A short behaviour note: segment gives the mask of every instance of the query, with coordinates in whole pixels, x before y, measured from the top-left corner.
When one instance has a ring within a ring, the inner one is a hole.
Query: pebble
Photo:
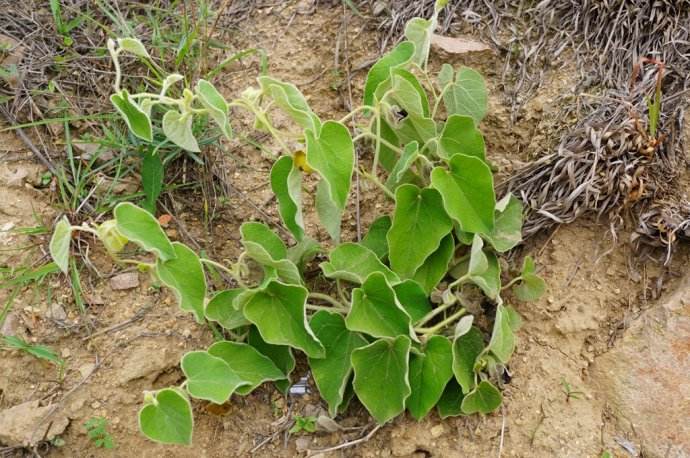
[[[101,404],[99,401],[93,401],[95,402],[91,403],[91,407],[94,409],[96,409],[100,408]]]
[[[137,272],[128,272],[126,273],[118,274],[110,279],[110,285],[111,289],[116,290],[126,290],[135,288],[139,286],[139,277]]]
[[[433,438],[437,438],[444,434],[445,430],[445,428],[443,424],[439,424],[431,428],[430,432],[432,437]]]
[[[49,313],[50,317],[54,320],[60,321],[64,321],[67,319],[67,315],[62,305],[58,303],[52,303],[50,307]]]

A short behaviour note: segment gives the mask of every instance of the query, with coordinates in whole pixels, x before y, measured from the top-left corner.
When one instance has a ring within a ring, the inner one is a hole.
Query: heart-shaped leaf
[[[391,69],[391,87],[389,93],[391,102],[401,108],[407,113],[429,118],[430,114],[430,109],[427,95],[423,87],[412,73],[402,68]]]
[[[306,100],[306,99],[296,86],[290,83],[283,82],[268,76],[260,76],[258,80],[263,92],[273,99],[274,103],[279,107],[304,129],[308,129],[316,133],[320,132],[321,123],[317,115],[313,113]]]
[[[435,335],[428,340],[422,354],[411,353],[409,364],[409,381],[412,392],[406,402],[407,409],[416,420],[420,420],[428,414],[441,397],[448,381],[453,377],[452,366],[452,344],[445,336]]]
[[[453,372],[464,393],[467,394],[473,389],[476,383],[475,370],[475,364],[477,359],[484,349],[484,341],[481,331],[474,326],[467,333],[460,335],[454,339],[452,351],[453,355]]]
[[[68,273],[69,265],[69,252],[72,235],[71,225],[64,215],[55,226],[49,245],[49,251],[53,260],[60,270],[66,274]]]
[[[484,79],[480,73],[467,67],[462,67],[457,71],[454,83],[444,92],[443,99],[447,112],[449,116],[455,114],[470,116],[477,125],[483,119],[487,112],[487,105],[488,95]]]
[[[320,186],[322,205],[317,207],[317,212],[321,221],[334,240],[339,240],[340,232],[340,219],[348,197],[354,165],[354,145],[348,129],[341,122],[327,121],[322,125],[321,130],[318,134],[309,129],[305,131],[307,161],[309,166],[318,172],[322,179]],[[326,201],[331,203],[332,208],[325,209],[323,206]]]
[[[117,229],[121,235],[138,244],[145,250],[154,252],[158,258],[164,261],[170,260],[176,257],[175,251],[167,236],[154,216],[145,210],[129,202],[122,202],[115,207],[114,212],[115,219],[117,223]]]
[[[186,396],[177,389],[173,388],[166,388],[146,397],[148,402],[139,412],[139,427],[143,434],[151,440],[167,444],[191,444],[192,438],[193,423],[192,408]]]
[[[499,407],[502,401],[502,397],[500,391],[493,385],[489,382],[484,380],[479,383],[473,391],[465,395],[462,401],[461,408],[464,414],[482,413],[487,414],[493,412]]]
[[[393,191],[401,184],[405,181],[406,173],[409,169],[419,157],[418,144],[416,141],[406,145],[400,157],[391,171],[386,182],[386,187]]]
[[[453,234],[448,234],[442,239],[438,248],[425,259],[423,264],[416,270],[413,279],[422,286],[427,295],[434,289],[445,276],[448,271],[448,266],[453,256],[455,248]]]
[[[197,141],[192,131],[192,124],[193,118],[191,113],[187,113],[183,114],[173,109],[166,112],[163,117],[162,124],[163,132],[168,139],[178,146],[188,151],[195,152],[200,152]]]
[[[321,246],[316,240],[306,237],[296,244],[288,249],[288,259],[292,261],[303,272],[306,264],[314,259],[317,255],[323,251]]]
[[[143,44],[139,39],[133,38],[118,38],[117,41],[119,47],[123,50],[131,53],[139,57],[150,58],[150,57]]]
[[[261,265],[275,269],[279,278],[288,283],[293,284],[301,284],[302,280],[299,270],[293,262],[287,259],[287,249],[281,239],[270,229],[266,225],[256,222],[247,222],[242,224],[240,230],[242,237],[241,241],[249,257]]]
[[[430,118],[410,113],[403,119],[394,125],[395,133],[401,143],[408,144],[412,142],[416,142],[421,145],[429,144],[433,144],[434,140],[437,135],[437,127],[435,121]]]
[[[496,357],[500,361],[504,363],[508,362],[515,348],[515,337],[512,330],[510,312],[507,312],[505,307],[499,304],[497,307],[494,325],[492,335],[489,343],[488,348]]]
[[[437,410],[440,418],[443,419],[450,417],[462,415],[462,411],[461,406],[464,395],[460,386],[454,378],[452,378],[447,384],[440,399],[437,404]]]
[[[247,381],[241,379],[230,367],[223,359],[212,355],[204,351],[193,351],[184,355],[181,361],[181,368],[187,379],[187,390],[194,398],[212,401],[217,404],[222,404],[227,401],[235,390],[242,385],[248,385]]]
[[[207,351],[211,355],[221,359],[225,362],[236,376],[245,383],[236,389],[237,394],[247,395],[264,382],[270,381],[283,380],[286,376],[273,362],[270,358],[262,354],[252,346],[247,344],[228,341],[219,341],[210,346]]]
[[[375,337],[396,337],[402,335],[413,336],[410,317],[397,300],[395,293],[383,274],[376,272],[370,275],[360,287],[352,290],[352,307],[346,318],[347,329],[365,333]]]
[[[219,127],[223,133],[228,139],[232,139],[232,130],[229,122],[228,113],[229,108],[225,99],[211,83],[205,80],[201,79],[197,83],[196,88],[196,92],[202,105],[208,110],[211,117]]]
[[[536,269],[534,261],[529,255],[524,258],[521,276],[521,281],[514,289],[515,294],[518,299],[522,301],[534,301],[541,297],[545,291],[546,287],[545,281],[536,274]]]
[[[234,301],[245,289],[237,288],[218,292],[210,300],[206,305],[205,310],[205,317],[209,320],[218,322],[222,327],[228,330],[232,330],[244,326],[251,324],[244,316],[243,312],[235,308]]]
[[[438,86],[442,90],[449,84],[453,82],[454,74],[454,70],[452,66],[448,63],[444,63],[441,67],[437,76]]]
[[[388,254],[388,243],[386,237],[387,233],[391,226],[391,220],[388,215],[384,215],[373,221],[369,227],[367,234],[365,235],[360,243],[375,253],[379,259],[384,259]]]
[[[343,402],[345,391],[352,372],[351,357],[352,352],[357,348],[367,345],[367,341],[360,335],[350,331],[346,328],[344,319],[341,315],[322,310],[312,316],[310,324],[316,336],[323,344],[326,350],[326,357],[321,359],[308,358],[308,361],[316,384],[323,399],[329,404],[329,414],[333,417],[338,413],[338,409]]]
[[[402,66],[411,60],[415,52],[415,47],[413,43],[406,41],[399,44],[392,50],[380,58],[370,69],[367,75],[364,91],[364,95],[363,104],[371,106],[374,104],[374,94],[379,84],[390,78],[390,69]]]
[[[469,156],[475,157],[485,162],[485,145],[483,137],[481,133],[475,126],[474,120],[468,116],[454,114],[448,117],[445,124],[439,140],[441,157],[448,159],[459,153]]]
[[[301,190],[302,179],[300,170],[295,166],[292,158],[288,156],[283,156],[276,161],[271,170],[270,178],[272,190],[275,194],[278,201],[279,211],[282,220],[287,228],[293,235],[297,241],[301,241],[304,236],[304,226],[302,213]]]
[[[156,263],[157,274],[162,283],[173,290],[178,301],[179,307],[183,310],[193,313],[197,322],[202,323],[204,318],[206,287],[206,281],[202,265],[196,253],[185,245],[179,242],[172,242],[176,258],[165,261],[159,258]]]
[[[274,382],[276,386],[283,394],[287,393],[290,385],[290,381],[289,377],[295,367],[295,359],[289,346],[281,345],[276,345],[270,344],[264,341],[256,327],[252,326],[249,331],[247,339],[248,343],[262,354],[268,357],[287,377],[285,380],[278,380]]]
[[[456,154],[449,161],[450,171],[443,167],[436,167],[431,174],[432,186],[438,190],[442,196],[445,209],[450,217],[458,223],[463,231],[477,233],[490,233],[494,227],[494,218],[495,198],[492,173],[488,166],[480,159],[462,154]]]
[[[523,221],[522,208],[522,202],[512,194],[508,194],[496,204],[495,225],[492,231],[486,234],[482,234],[485,239],[490,243],[497,252],[502,253],[507,251],[518,245],[522,240],[522,225]]]
[[[366,346],[357,349],[352,352],[351,359],[354,372],[353,388],[358,398],[379,424],[383,424],[402,413],[405,408],[405,401],[411,393],[408,377],[409,366],[408,359],[411,343],[407,336],[400,336],[394,339],[380,339]]]
[[[270,281],[264,288],[254,291],[245,301],[243,310],[245,317],[257,327],[263,339],[269,343],[279,345],[288,345],[301,350],[311,358],[321,358],[325,356],[325,350],[307,323],[305,306],[308,293],[306,289],[301,286],[284,284],[277,281]]]
[[[431,305],[429,301],[428,296],[420,284],[413,280],[407,279],[393,286],[397,298],[400,304],[410,317],[413,324],[428,314],[431,310]]]
[[[486,260],[486,268],[482,273],[471,275],[470,280],[480,287],[487,297],[493,300],[497,300],[500,294],[501,286],[500,276],[501,274],[499,260],[493,252],[482,252]]]
[[[131,100],[128,91],[122,88],[122,90],[110,96],[110,101],[125,121],[130,131],[136,136],[143,140],[150,142],[153,140],[152,126],[150,119],[145,111],[141,107]]]
[[[379,272],[383,274],[387,281],[391,283],[396,283],[400,281],[397,275],[393,272],[384,264],[379,259],[376,254],[361,244],[357,243],[342,243],[332,250],[329,256],[329,261],[321,263],[320,266],[326,277],[334,279],[342,279],[353,283],[362,284],[369,275],[374,272]]]
[[[435,13],[431,19],[426,19],[415,17],[409,20],[406,25],[404,32],[406,39],[414,43],[415,47],[415,52],[413,61],[423,69],[426,68],[431,42],[432,35],[437,26],[437,17]]]
[[[423,264],[425,259],[439,248],[440,242],[450,231],[452,227],[451,221],[443,208],[441,197],[437,191],[429,188],[421,189],[414,185],[406,184],[397,188],[396,195],[396,205],[392,225],[387,235],[390,253],[389,258],[392,269],[403,278],[412,278],[417,269]]]

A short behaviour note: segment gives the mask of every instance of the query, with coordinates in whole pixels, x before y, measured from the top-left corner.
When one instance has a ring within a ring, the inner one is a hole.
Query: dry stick
[[[86,341],[101,335],[111,332],[115,331],[120,330],[144,318],[144,317],[148,312],[151,308],[151,305],[148,305],[141,308],[136,312],[134,316],[124,321],[114,325],[105,328],[83,338],[82,337],[82,341]]]
[[[384,425],[379,424],[374,427],[366,436],[351,441],[345,442],[336,446],[326,448],[322,449],[309,449],[307,456],[307,458],[320,454],[343,449],[355,446],[365,442],[371,439],[379,429],[381,429]]]

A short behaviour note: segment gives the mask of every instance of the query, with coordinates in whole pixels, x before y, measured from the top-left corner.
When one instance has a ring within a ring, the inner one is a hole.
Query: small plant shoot
[[[505,283],[498,256],[521,243],[522,205],[513,195],[495,196],[493,176],[479,125],[487,110],[487,90],[482,76],[474,70],[444,65],[437,75],[427,69],[431,35],[444,2],[438,2],[432,19],[414,18],[405,29],[405,39],[371,67],[364,86],[362,104],[340,120],[322,120],[311,109],[304,95],[292,84],[264,75],[238,99],[228,102],[204,79],[174,98],[169,93],[183,78],[170,74],[159,93],[130,94],[120,86],[119,72],[112,101],[138,138],[149,142],[159,126],[170,141],[193,152],[200,148],[190,128],[193,116],[208,115],[227,136],[231,133],[228,110],[233,107],[249,111],[257,128],[269,134],[279,148],[269,177],[281,219],[294,240],[288,243],[262,222],[245,222],[240,228],[243,251],[233,264],[223,264],[203,258],[183,243],[170,241],[154,216],[130,203],[117,205],[113,219],[98,226],[73,226],[61,219],[51,240],[51,253],[58,267],[66,267],[73,230],[88,231],[100,239],[117,261],[137,264],[174,292],[180,307],[201,323],[208,321],[223,328],[225,339],[184,355],[180,366],[185,377],[183,384],[147,393],[138,418],[142,433],[152,440],[170,444],[191,444],[193,433],[192,407],[195,399],[220,404],[272,382],[283,392],[299,377],[293,374],[297,358],[304,358],[331,417],[346,409],[352,392],[378,423],[386,423],[406,412],[419,421],[437,407],[440,417],[492,413],[502,404],[501,379],[515,347],[520,318],[503,297],[534,301],[545,289],[531,258],[526,258],[520,275]],[[341,221],[350,197],[354,174],[372,183],[374,189],[394,204],[391,214],[372,215],[376,218],[361,242],[341,230]],[[314,210],[333,243],[327,253],[308,235],[303,220],[302,178],[306,173],[317,179]],[[147,60],[148,54],[137,40],[126,39],[108,45],[114,60],[125,51]],[[147,260],[119,258],[125,243],[132,242],[150,255]],[[205,276],[221,270],[230,279],[225,289],[212,289]],[[277,129],[271,119],[276,110],[292,119],[292,130]],[[312,420],[296,416],[292,434],[313,431]],[[355,145],[371,154],[355,166]],[[165,108],[161,123],[152,121],[155,107]],[[488,309],[486,320],[474,318]],[[312,260],[320,252],[318,268]]]

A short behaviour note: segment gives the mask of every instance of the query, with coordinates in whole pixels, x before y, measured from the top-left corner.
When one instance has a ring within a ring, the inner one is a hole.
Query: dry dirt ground
[[[549,286],[546,295],[537,303],[515,304],[524,319],[517,351],[510,364],[511,380],[504,386],[505,406],[494,415],[453,418],[442,422],[435,414],[418,423],[408,417],[396,419],[362,444],[327,456],[462,457],[466,456],[597,457],[607,450],[615,456],[689,456],[690,375],[690,275],[686,272],[690,254],[683,246],[665,271],[652,265],[631,270],[626,233],[615,244],[604,221],[583,220],[529,241],[522,251],[534,255]],[[256,446],[255,456],[299,456],[361,436],[361,429],[288,437],[279,427],[285,414],[319,412],[318,394],[284,399],[271,387],[263,387],[246,398],[236,397],[221,411],[196,402],[193,448],[162,446],[146,440],[138,432],[136,417],[144,392],[180,382],[179,357],[186,351],[206,347],[212,340],[212,333],[178,310],[171,292],[154,289],[143,274],[137,287],[122,291],[111,289],[114,267],[95,245],[88,256],[102,277],[84,272],[84,290],[91,303],[85,318],[75,308],[66,278],[54,276],[38,289],[30,287],[20,293],[4,329],[57,349],[67,363],[64,383],[57,384],[55,367],[15,351],[0,351],[0,411],[33,400],[56,407],[41,430],[67,426],[61,434],[64,446],[38,450],[41,455],[60,457],[113,456],[130,457],[249,456]],[[375,31],[366,29],[360,19],[354,17],[344,30],[341,8],[311,10],[299,4],[258,11],[239,33],[229,35],[238,49],[252,45],[268,50],[271,75],[294,81],[308,96],[316,112],[326,118],[338,118],[346,112],[347,92],[334,90],[347,76],[334,71],[336,58],[357,68],[376,57]],[[499,57],[485,54],[460,56],[436,55],[432,64],[437,68],[444,61],[478,67],[487,78],[492,92],[491,112],[482,125],[491,158],[506,175],[545,143],[561,97],[572,95],[572,80],[567,69],[549,75],[541,94],[524,108],[513,125],[501,98]],[[28,252],[34,261],[42,256],[37,240],[11,230],[34,225],[36,216],[49,226],[56,214],[51,190],[37,187],[41,171],[10,132],[0,138],[0,260],[7,266],[21,262]],[[233,144],[220,166],[242,194],[232,194],[229,202],[218,206],[211,234],[191,210],[177,214],[187,229],[201,244],[213,242],[209,249],[217,259],[232,258],[238,253],[238,226],[248,219],[276,220],[276,212],[267,178],[270,162],[253,149]],[[110,451],[95,449],[85,434],[84,421],[95,416],[107,417],[116,448]],[[226,94],[233,95],[252,81],[253,72],[239,66],[222,79]],[[367,426],[370,422],[360,406],[352,406],[339,423],[348,428]],[[380,204],[362,188],[362,219],[364,227]],[[356,220],[352,217],[345,224],[347,235],[354,237]],[[353,87],[361,87],[364,71],[352,73]],[[348,47],[335,54],[336,43],[346,33]],[[172,223],[169,234],[184,241],[183,233]],[[659,291],[656,281],[662,273],[665,281]],[[324,237],[312,224],[312,235]]]

